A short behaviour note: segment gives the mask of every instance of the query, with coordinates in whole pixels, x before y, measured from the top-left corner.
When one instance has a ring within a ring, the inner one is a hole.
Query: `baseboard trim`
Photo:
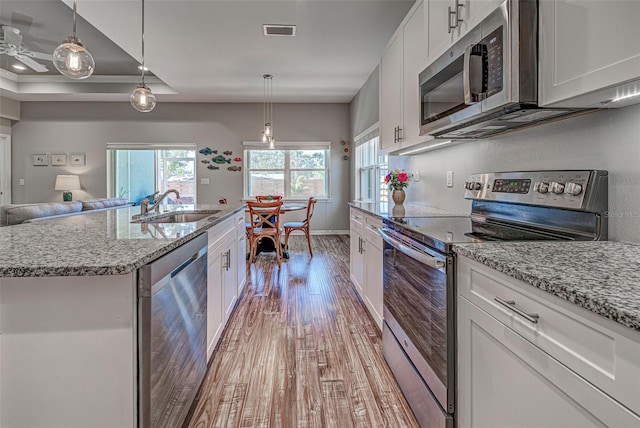
[[[310,234],[313,235],[349,235],[350,231],[348,230],[311,230]],[[294,231],[289,235],[305,235],[300,231]]]

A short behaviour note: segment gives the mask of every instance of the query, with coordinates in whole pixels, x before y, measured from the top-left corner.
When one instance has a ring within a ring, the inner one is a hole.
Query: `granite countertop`
[[[453,247],[456,252],[517,279],[523,281],[632,329],[640,332],[640,245],[608,241],[570,242],[550,242],[513,242],[458,244]]]
[[[50,220],[4,227],[0,227],[0,277],[34,277],[126,274],[154,260],[206,231],[211,227],[242,209],[244,204],[233,205],[187,205],[169,206],[161,214],[176,211],[199,211],[220,210],[216,214],[196,222],[184,223],[132,223],[130,219],[141,211],[139,206],[83,214]]]
[[[455,212],[433,207],[412,203],[404,204],[404,210],[400,215],[392,209],[388,209],[390,204],[386,202],[377,204],[375,203],[352,201],[349,206],[381,218],[387,218],[391,219],[399,217],[468,217],[470,213]]]

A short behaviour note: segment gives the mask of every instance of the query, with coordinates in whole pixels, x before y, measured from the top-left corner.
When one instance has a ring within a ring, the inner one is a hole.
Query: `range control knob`
[[[465,189],[470,190],[479,190],[482,188],[482,184],[480,182],[476,182],[468,181],[470,182],[465,182]]]
[[[581,191],[583,190],[582,185],[575,183],[571,182],[567,182],[565,186],[564,193],[574,196],[576,196],[583,192]]]
[[[561,183],[555,182],[551,182],[549,185],[549,187],[552,193],[557,194],[562,194],[564,191],[565,185]]]
[[[545,182],[536,182],[534,185],[534,191],[538,193],[543,194],[548,193],[549,189],[549,184]]]

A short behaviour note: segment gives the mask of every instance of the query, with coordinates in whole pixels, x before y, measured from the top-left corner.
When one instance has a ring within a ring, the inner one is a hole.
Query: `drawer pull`
[[[376,231],[379,229],[376,226],[372,225],[367,225],[368,228],[374,231]]]
[[[360,218],[358,216],[354,215],[352,215],[351,218],[355,220],[357,220]]]
[[[505,300],[498,297],[494,297],[494,300],[504,306],[521,316],[529,321],[534,324],[538,323],[539,315],[537,314],[528,314],[515,306],[515,300]]]

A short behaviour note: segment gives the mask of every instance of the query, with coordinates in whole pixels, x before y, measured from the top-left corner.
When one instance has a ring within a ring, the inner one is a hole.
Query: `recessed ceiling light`
[[[12,64],[12,66],[14,69],[22,71],[27,70],[27,67],[23,66],[25,65],[17,64]]]
[[[148,67],[145,66],[144,68],[144,71],[149,71]],[[140,70],[142,70],[143,69],[142,65],[139,65],[138,68]]]

